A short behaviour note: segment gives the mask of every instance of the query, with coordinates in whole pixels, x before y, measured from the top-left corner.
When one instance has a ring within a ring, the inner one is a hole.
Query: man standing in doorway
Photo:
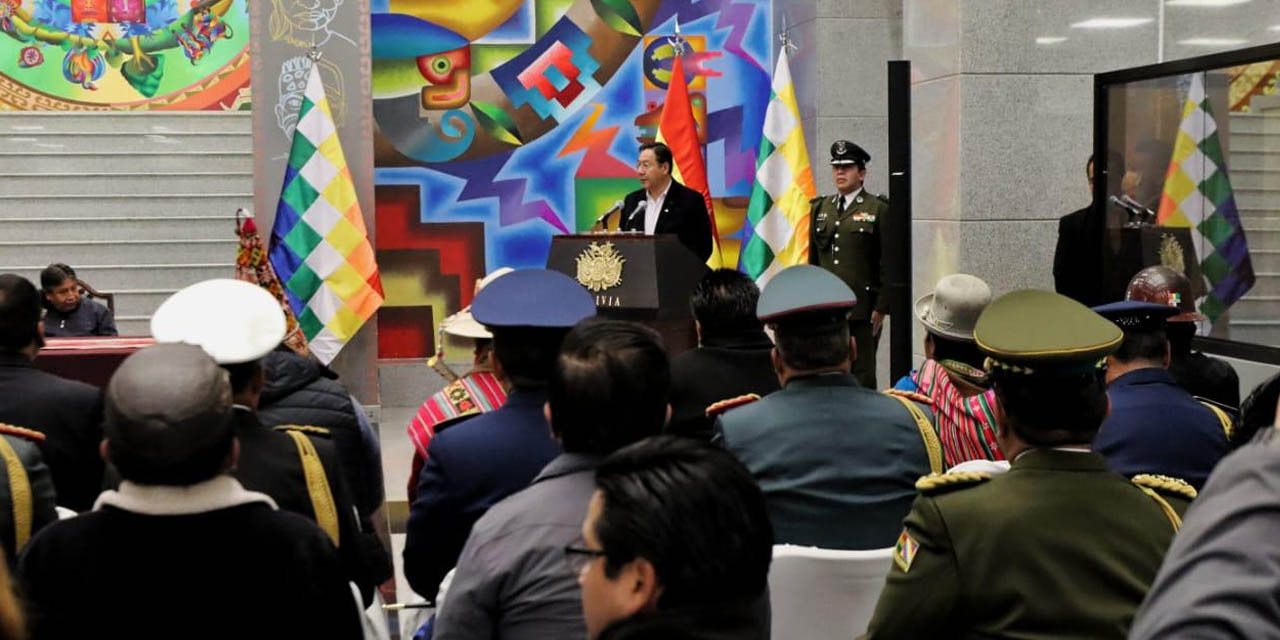
[[[837,194],[811,199],[811,229],[809,263],[823,267],[840,277],[855,293],[857,301],[849,317],[850,329],[857,346],[857,359],[853,365],[853,372],[862,386],[874,389],[876,385],[876,352],[883,321],[888,309],[888,299],[879,295],[883,284],[882,263],[883,223],[889,212],[888,198],[868,193],[864,187],[866,165],[872,157],[852,141],[838,140],[831,146],[830,161]]]

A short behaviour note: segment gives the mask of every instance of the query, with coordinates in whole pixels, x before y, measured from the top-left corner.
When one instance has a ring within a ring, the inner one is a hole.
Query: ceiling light
[[[1035,38],[1035,43],[1039,45],[1052,45],[1061,43],[1067,41],[1068,37],[1054,36],[1043,36]]]
[[[1139,26],[1153,22],[1153,18],[1094,18],[1071,24],[1071,28],[1090,29],[1110,29],[1129,28]]]
[[[1244,4],[1252,0],[1167,0],[1166,5],[1171,6],[1211,7],[1223,7]]]
[[[1249,42],[1247,39],[1233,38],[1220,38],[1198,37],[1178,41],[1178,44],[1186,46],[1198,46],[1215,47],[1236,46],[1245,44]]]

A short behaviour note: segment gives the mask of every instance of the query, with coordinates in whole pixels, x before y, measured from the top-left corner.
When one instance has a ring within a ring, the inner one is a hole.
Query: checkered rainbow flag
[[[1245,232],[1241,223],[1220,142],[1215,118],[1204,87],[1203,73],[1194,73],[1192,78],[1170,164],[1165,179],[1157,217],[1160,225],[1190,227],[1209,291],[1197,306],[1213,323],[1253,286],[1255,279]]]
[[[807,262],[809,250],[810,220],[810,199],[814,198],[816,190],[787,59],[787,47],[783,46],[779,56],[772,83],[772,95],[766,110],[763,133],[758,152],[756,177],[749,202],[745,227],[748,234],[739,259],[739,268],[763,287],[777,272],[786,267]]]
[[[351,175],[343,153],[317,67],[313,63],[300,110],[270,241],[269,259],[284,286],[287,299],[314,355],[327,365],[382,303],[384,296],[375,257],[369,241]]]

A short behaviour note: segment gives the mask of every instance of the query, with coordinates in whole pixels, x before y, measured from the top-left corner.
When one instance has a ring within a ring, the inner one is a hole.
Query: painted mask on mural
[[[422,89],[421,98],[423,110],[441,110],[461,107],[468,103],[470,96],[470,45],[456,49],[418,57],[416,60],[419,71],[429,84]]]

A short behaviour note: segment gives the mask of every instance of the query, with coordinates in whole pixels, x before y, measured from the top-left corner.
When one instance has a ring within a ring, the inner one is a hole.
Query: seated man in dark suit
[[[745,275],[733,269],[720,269],[706,273],[690,295],[690,306],[697,325],[699,347],[676,356],[671,362],[672,387],[671,394],[672,417],[666,432],[710,441],[713,422],[707,415],[707,408],[714,403],[746,394],[766,395],[780,388],[772,363],[771,354],[773,346],[755,312],[760,292],[755,283]]]
[[[39,447],[51,471],[59,505],[78,511],[89,510],[102,487],[103,463],[97,452],[101,436],[101,407],[99,390],[86,384],[61,378],[35,368],[33,361],[44,342],[40,321],[41,297],[34,285],[22,277],[4,273],[0,278],[0,422],[40,432],[45,436]]]
[[[81,286],[72,268],[65,264],[55,263],[41,271],[41,286],[43,290],[47,312],[44,321],[46,335],[50,337],[113,336],[118,334],[112,311],[105,306],[91,300],[81,294]]]
[[[554,440],[543,409],[548,401],[547,385],[562,341],[570,328],[583,318],[595,315],[595,304],[585,288],[564,274],[543,269],[521,269],[500,277],[478,293],[472,303],[472,316],[493,333],[493,358],[496,372],[513,385],[504,406],[437,433],[428,444],[428,458],[419,479],[417,496],[411,506],[403,557],[405,579],[419,595],[434,600],[443,577],[455,566],[474,523],[494,504],[529,485],[547,464],[562,452]]]
[[[650,143],[641,146],[637,168],[637,173],[643,188],[628,194],[624,199],[619,229],[623,231],[640,231],[647,235],[664,234],[676,234],[682,244],[702,261],[706,261],[712,253],[711,225],[706,202],[703,195],[675,181],[672,177],[673,163],[671,151],[664,143]]]

